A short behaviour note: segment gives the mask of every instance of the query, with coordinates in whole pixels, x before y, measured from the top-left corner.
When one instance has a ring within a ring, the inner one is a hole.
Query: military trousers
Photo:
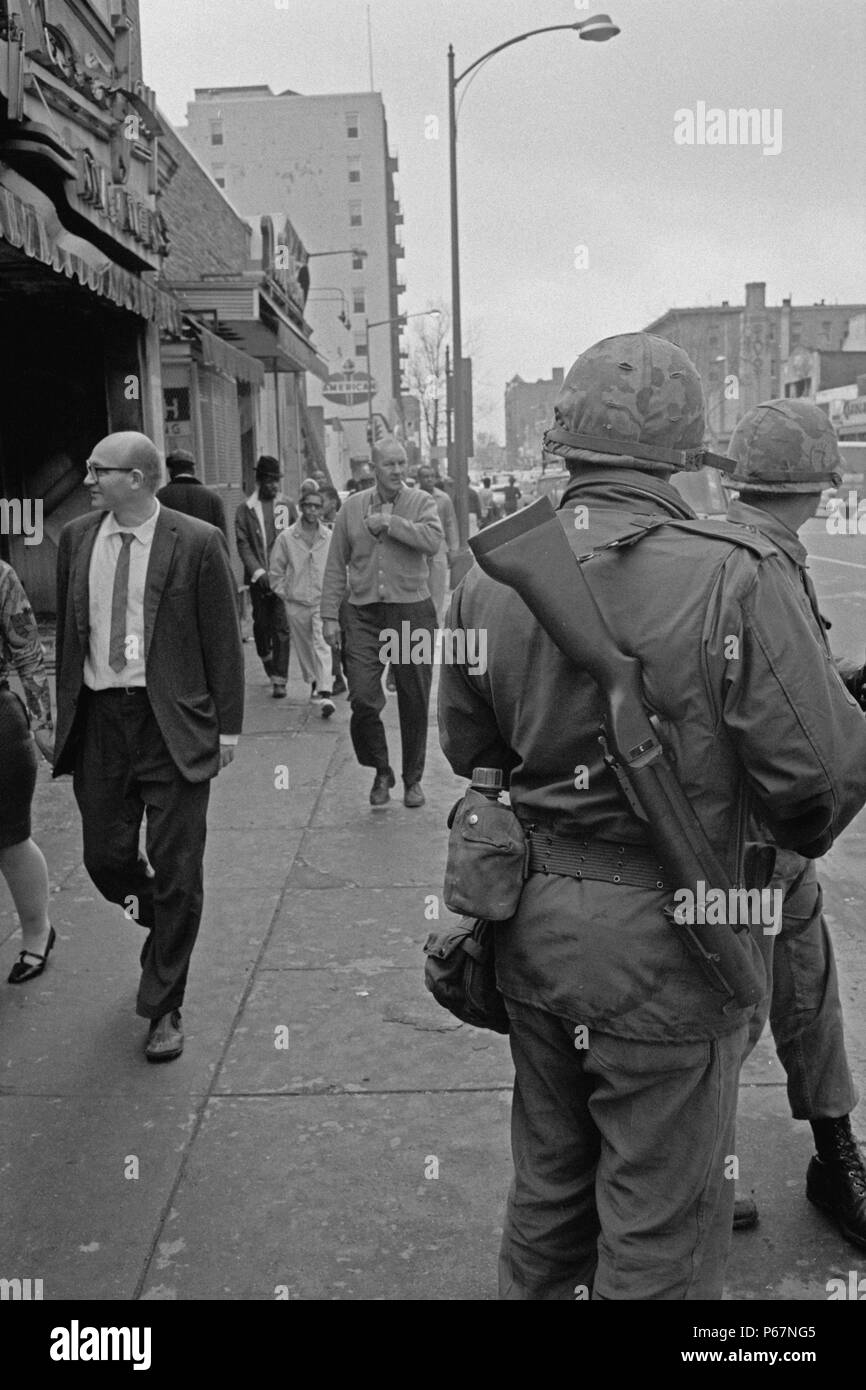
[[[739,1070],[747,1032],[746,1024],[719,1038],[677,1043],[643,1043],[575,1027],[573,1022],[507,997],[511,1048],[516,1072],[512,1112],[512,1150],[515,1173],[508,1199],[500,1257],[500,1298],[507,1300],[720,1300],[731,1233],[734,1192],[735,1121]]]
[[[822,909],[822,892],[814,862],[792,852],[778,850],[771,888],[782,893],[781,927],[777,935],[765,936],[762,946],[771,991],[764,1005],[755,1012],[749,1032],[747,1056],[760,1036],[768,1016],[777,1054],[786,1073],[788,1098],[793,1118],[807,1120],[836,1118],[849,1114],[859,1100],[846,1055],[842,1012],[833,947]]]

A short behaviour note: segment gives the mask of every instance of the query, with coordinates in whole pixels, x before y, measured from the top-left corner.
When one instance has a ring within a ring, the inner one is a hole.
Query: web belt
[[[529,846],[528,872],[551,874],[616,883],[657,890],[670,889],[669,875],[651,849],[643,846],[596,839],[578,840],[559,836],[538,830],[529,830],[528,834]]]

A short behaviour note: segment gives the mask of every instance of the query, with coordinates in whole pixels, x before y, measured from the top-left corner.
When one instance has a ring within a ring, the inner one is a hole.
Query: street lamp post
[[[320,257],[349,254],[365,258],[368,254],[366,250],[356,247],[352,247],[320,252],[309,252],[307,255],[307,260]]]
[[[378,321],[371,322],[365,318],[366,367],[370,388],[368,392],[368,424],[370,448],[372,454],[373,434],[373,395],[372,388],[373,380],[370,359],[370,330],[377,327],[397,323],[402,326],[411,318],[425,317],[435,315],[442,313],[437,308],[408,315],[402,314]]]
[[[476,60],[459,75],[455,75],[455,57],[453,45],[448,48],[448,87],[452,306],[453,442],[455,505],[459,535],[459,553],[451,568],[452,584],[456,584],[473,562],[467,547],[468,531],[468,477],[466,401],[466,367],[462,354],[462,337],[458,223],[456,89],[462,81],[491,57],[505,49],[537,34],[565,30],[577,31],[581,39],[599,42],[615,37],[620,31],[605,13],[575,23],[542,27],[518,35],[494,47]]]

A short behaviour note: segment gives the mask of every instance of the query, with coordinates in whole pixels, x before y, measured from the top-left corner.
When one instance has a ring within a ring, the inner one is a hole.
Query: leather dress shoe
[[[389,768],[383,771],[377,771],[374,780],[369,799],[372,806],[377,807],[384,806],[390,799],[389,788],[395,786],[395,777],[392,770]]]
[[[184,1046],[184,1036],[182,1027],[180,1010],[175,1009],[152,1022],[145,1050],[147,1061],[154,1063],[168,1062],[180,1056]]]
[[[416,808],[423,806],[426,800],[420,782],[406,786],[403,799],[405,807]]]
[[[745,1230],[754,1228],[758,1223],[759,1218],[756,1203],[752,1198],[746,1197],[735,1197],[732,1230]]]
[[[840,1231],[849,1241],[862,1249],[866,1249],[866,1167],[846,1116],[834,1122],[833,1142],[822,1157],[812,1156],[807,1172],[806,1196],[811,1202],[835,1221]]]

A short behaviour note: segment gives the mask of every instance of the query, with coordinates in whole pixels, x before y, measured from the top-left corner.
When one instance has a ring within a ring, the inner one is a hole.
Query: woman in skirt
[[[37,762],[36,743],[49,761],[52,757],[53,733],[49,688],[43,652],[32,610],[15,570],[0,560],[0,870],[6,880],[19,917],[23,947],[7,981],[19,985],[42,974],[56,937],[47,916],[49,891],[47,867],[41,851],[31,838],[31,805],[36,780]],[[24,690],[27,705],[10,687],[10,676],[14,670]]]

